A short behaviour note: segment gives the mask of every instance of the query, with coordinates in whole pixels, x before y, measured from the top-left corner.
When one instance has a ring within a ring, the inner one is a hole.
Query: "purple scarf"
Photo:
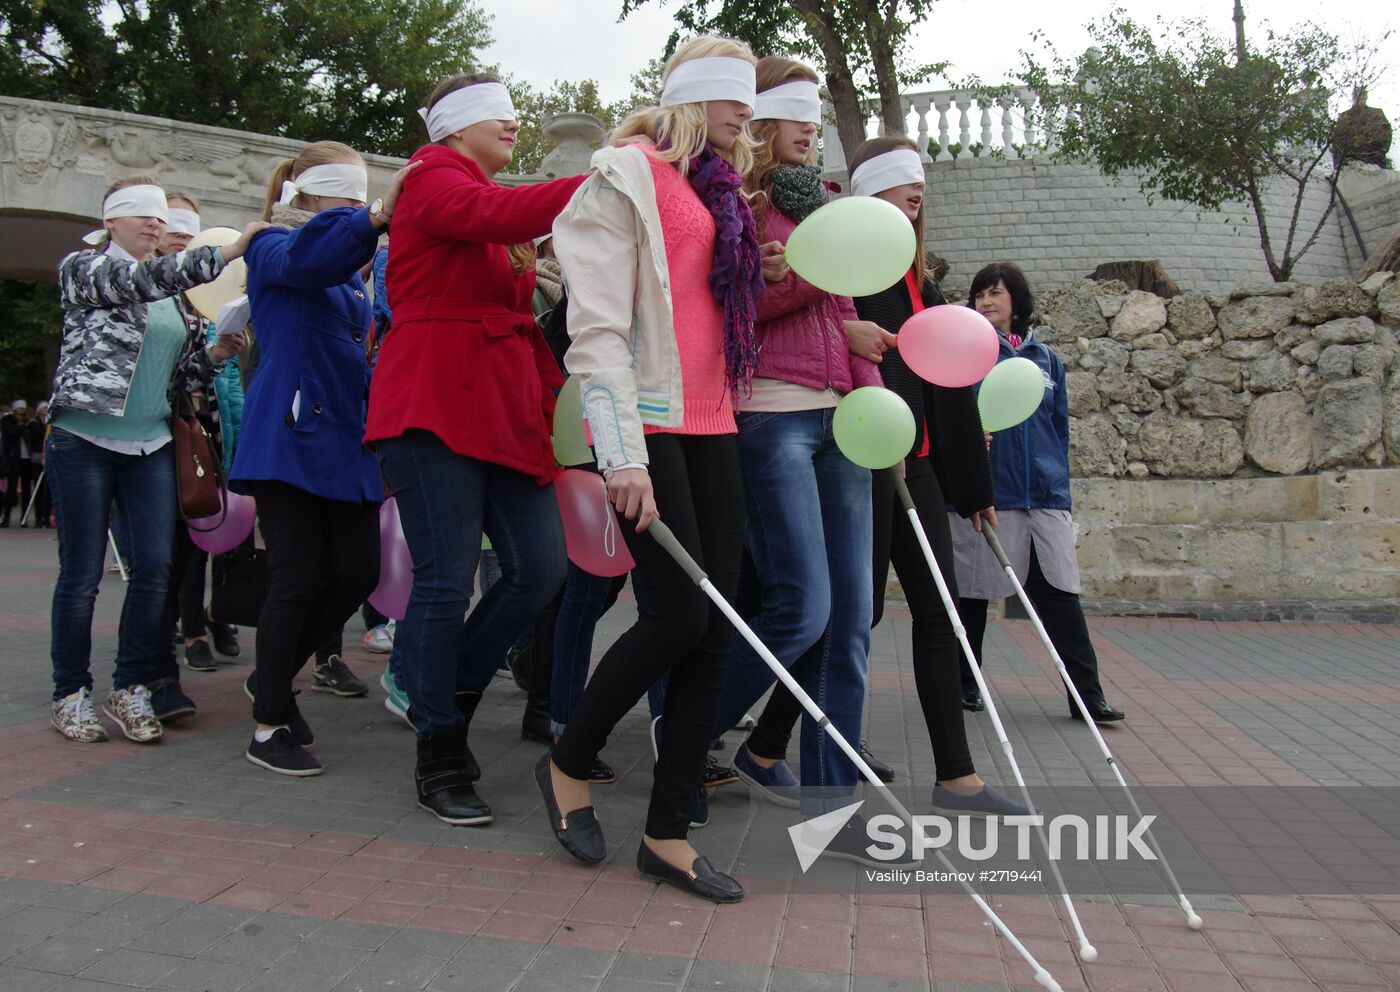
[[[716,233],[709,285],[724,314],[724,350],[727,386],[736,393],[741,386],[747,391],[758,364],[758,351],[754,331],[757,302],[764,290],[764,280],[754,217],[749,204],[742,194],[742,178],[735,168],[707,143],[703,152],[691,162],[688,177],[692,187],[715,221]]]

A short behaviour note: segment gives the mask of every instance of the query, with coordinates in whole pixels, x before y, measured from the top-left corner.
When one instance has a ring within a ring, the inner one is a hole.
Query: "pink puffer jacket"
[[[884,385],[875,363],[851,353],[842,322],[859,319],[850,298],[835,296],[817,288],[791,271],[779,282],[767,282],[758,306],[756,333],[759,347],[757,376],[820,389],[831,388],[843,395],[858,387]],[[797,224],[779,210],[770,207],[764,214],[761,241],[779,240],[785,244]]]

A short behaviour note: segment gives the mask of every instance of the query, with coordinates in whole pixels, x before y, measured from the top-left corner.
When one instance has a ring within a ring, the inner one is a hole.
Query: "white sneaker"
[[[365,633],[363,643],[367,651],[374,654],[388,654],[392,652],[395,620],[390,620],[385,624],[375,626]]]
[[[51,721],[53,726],[68,739],[84,743],[101,742],[107,740],[107,733],[97,717],[93,708],[90,689],[83,688],[53,703]]]
[[[128,689],[112,691],[102,708],[104,713],[118,724],[127,738],[140,743],[156,742],[162,738],[162,727],[153,710],[149,688],[142,685],[132,685]]]

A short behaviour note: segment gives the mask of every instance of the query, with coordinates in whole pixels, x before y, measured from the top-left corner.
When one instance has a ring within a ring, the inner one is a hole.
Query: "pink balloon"
[[[232,550],[242,544],[252,532],[256,515],[255,500],[250,496],[221,489],[221,494],[228,499],[226,516],[220,522],[220,514],[188,521],[191,541],[198,547],[210,553],[223,553]]]
[[[966,387],[981,381],[997,363],[999,349],[997,332],[986,318],[971,308],[954,305],[938,305],[916,314],[906,321],[897,337],[897,347],[906,364],[919,376],[936,385],[947,387]]]
[[[570,468],[561,473],[554,483],[556,496],[564,528],[568,558],[577,566],[594,575],[612,577],[624,574],[636,567],[621,533],[621,526],[608,499],[604,479],[594,472]]]
[[[371,605],[383,615],[398,620],[403,619],[413,584],[413,567],[395,498],[390,497],[380,507],[380,546],[381,554],[379,583],[368,599]]]

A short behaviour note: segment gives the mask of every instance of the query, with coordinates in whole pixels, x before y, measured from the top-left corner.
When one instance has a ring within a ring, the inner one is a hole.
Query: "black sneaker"
[[[206,611],[206,625],[213,641],[214,650],[219,654],[229,657],[237,657],[240,653],[240,646],[238,640],[236,627],[229,624],[213,621]]]
[[[719,763],[712,755],[707,755],[702,778],[702,783],[705,788],[713,788],[738,781],[738,776],[733,768]]]
[[[209,642],[203,640],[196,640],[185,647],[185,666],[194,671],[208,672],[217,671],[217,663],[212,653]]]
[[[823,857],[850,861],[877,869],[910,868],[918,865],[920,861],[912,856],[906,844],[899,858],[875,857],[869,849],[873,847],[878,854],[885,854],[885,849],[873,844],[867,829],[867,822],[863,816],[856,814],[850,818],[822,852]]]
[[[294,740],[289,729],[284,726],[274,731],[270,739],[263,743],[252,737],[245,755],[250,762],[278,774],[296,777],[304,777],[322,774],[323,769],[313,756]]]
[[[324,665],[315,665],[311,688],[315,691],[329,692],[342,697],[360,697],[368,694],[368,686],[353,673],[337,654],[331,654]]]
[[[151,695],[152,709],[156,718],[163,723],[176,721],[195,714],[196,707],[193,701],[182,692],[178,678],[167,677],[151,681],[148,685]]]
[[[287,726],[295,743],[301,747],[311,747],[314,743],[314,735],[306,720],[298,710],[288,722]],[[250,701],[255,701],[256,677],[256,670],[249,675],[244,684],[244,692]],[[293,696],[299,694],[300,690],[293,690]]]

